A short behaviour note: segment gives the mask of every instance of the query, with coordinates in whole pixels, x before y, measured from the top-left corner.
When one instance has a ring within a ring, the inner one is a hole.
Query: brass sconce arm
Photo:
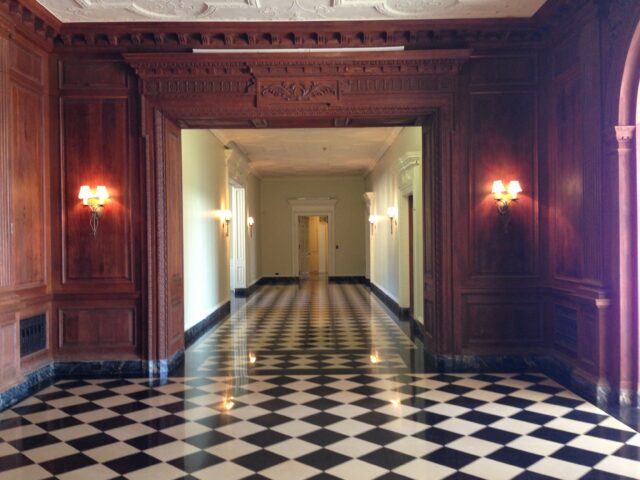
[[[104,208],[106,203],[109,198],[109,194],[106,186],[101,185],[93,189],[87,185],[83,185],[80,189],[78,198],[82,200],[83,206],[88,207],[90,211],[90,227],[92,235],[95,237],[97,234],[100,219],[104,212]]]
[[[511,180],[506,189],[502,180],[495,180],[493,183],[492,190],[496,203],[497,209],[503,225],[503,229],[504,233],[508,233],[509,227],[511,220],[509,209],[512,203],[518,202],[518,194],[522,192],[522,189],[518,180]]]

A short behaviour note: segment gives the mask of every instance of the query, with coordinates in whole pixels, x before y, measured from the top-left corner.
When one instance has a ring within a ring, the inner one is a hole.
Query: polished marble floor
[[[263,287],[246,302],[239,302],[231,317],[188,350],[184,365],[164,382],[141,379],[62,380],[0,415],[0,479],[225,479],[346,479],[350,480],[391,479],[640,479],[640,434],[540,374],[436,374],[421,371],[418,349],[366,288],[353,285],[330,285],[314,280],[299,285]]]

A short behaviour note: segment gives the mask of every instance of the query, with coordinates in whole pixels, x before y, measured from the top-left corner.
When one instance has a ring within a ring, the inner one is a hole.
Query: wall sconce
[[[512,202],[517,202],[517,195],[523,191],[518,180],[511,180],[506,188],[502,180],[495,180],[493,183],[492,190],[497,206],[498,211],[503,223],[504,232],[507,233],[510,222],[509,207]]]
[[[253,226],[255,225],[255,221],[253,217],[249,216],[247,219],[247,223],[249,231],[250,238],[252,238],[252,236]]]
[[[390,221],[390,230],[392,236],[394,233],[394,224],[397,228],[397,223],[398,211],[397,207],[392,206],[387,208],[387,216],[389,217]]]
[[[90,222],[90,226],[92,234],[95,238],[98,229],[100,217],[102,216],[105,204],[109,198],[107,187],[102,185],[96,187],[95,190],[86,185],[82,185],[79,192],[78,198],[81,199],[84,206],[89,208],[91,213]]]
[[[220,210],[216,212],[218,217],[221,221],[224,235],[228,237],[229,235],[229,224],[232,218],[232,212],[229,210]]]
[[[375,230],[376,223],[378,222],[379,218],[379,216],[374,214],[370,214],[372,215],[369,215],[368,220],[370,224],[370,233],[372,236]]]

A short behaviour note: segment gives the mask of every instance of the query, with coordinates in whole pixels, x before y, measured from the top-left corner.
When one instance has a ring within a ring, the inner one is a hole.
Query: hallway
[[[640,435],[540,374],[434,374],[420,371],[417,352],[423,347],[414,345],[378,300],[363,286],[308,281],[298,285],[264,286],[246,301],[239,301],[231,317],[188,349],[183,370],[162,383],[141,379],[66,380],[57,383],[0,415],[0,479],[202,479],[420,479],[573,479],[638,478],[640,467]]]

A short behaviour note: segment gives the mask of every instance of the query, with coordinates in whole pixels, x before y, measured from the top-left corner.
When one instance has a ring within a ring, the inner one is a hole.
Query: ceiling
[[[403,127],[378,127],[374,128],[327,128],[305,129],[239,129],[211,130],[226,146],[232,142],[249,158],[251,171],[260,177],[303,176],[364,175],[373,168],[375,164],[397,137]]]
[[[512,17],[532,17],[546,0],[209,0],[205,1],[197,0],[37,0],[63,22],[184,21],[303,21],[336,20],[342,21],[357,20],[425,19],[503,18]]]

